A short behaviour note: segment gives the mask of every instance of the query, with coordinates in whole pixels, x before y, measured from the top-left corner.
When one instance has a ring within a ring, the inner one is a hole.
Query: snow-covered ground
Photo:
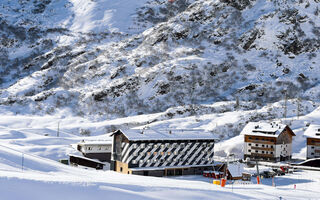
[[[217,123],[221,125],[228,122],[240,120],[237,116],[237,111],[220,114],[213,114],[194,117],[175,118],[170,120],[160,120],[163,113],[153,114],[99,122],[95,122],[78,117],[67,116],[63,117],[55,116],[27,116],[7,114],[0,116],[0,185],[1,199],[84,199],[101,198],[132,199],[210,199],[214,197],[220,199],[224,198],[235,199],[280,199],[318,199],[318,188],[320,184],[320,172],[314,171],[301,171],[275,178],[276,187],[272,186],[271,179],[262,179],[263,185],[256,185],[254,179],[251,185],[230,184],[223,188],[212,184],[212,179],[199,176],[188,176],[165,178],[147,177],[121,174],[110,171],[100,171],[78,168],[61,164],[57,159],[66,158],[68,153],[74,153],[74,149],[69,145],[84,139],[90,140],[101,139],[110,140],[106,127],[111,125],[140,124],[140,125],[158,118],[157,122],[149,123],[148,126],[159,127],[203,128],[208,130],[208,125]],[[287,119],[296,134],[293,147],[294,157],[304,158],[305,154],[305,140],[302,136],[306,122],[319,123],[320,109],[315,109],[314,111],[298,119],[294,117]],[[232,152],[241,157],[242,136],[235,136],[221,141],[215,147],[216,154],[222,155]],[[90,130],[92,136],[83,136],[78,134],[80,129]],[[59,137],[57,137],[58,125],[59,123]],[[224,126],[216,126],[222,130]]]

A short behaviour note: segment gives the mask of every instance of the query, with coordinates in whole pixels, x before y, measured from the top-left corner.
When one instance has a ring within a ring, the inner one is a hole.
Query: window
[[[174,155],[178,155],[180,153],[178,151],[174,151]]]
[[[151,152],[147,152],[147,155],[151,155]]]
[[[152,162],[148,159],[147,162],[148,163]]]
[[[157,154],[157,152],[154,152],[153,155],[156,156]]]
[[[251,143],[247,144],[250,146],[251,146]]]
[[[183,143],[179,145],[181,146],[179,147],[184,148],[185,146],[185,144]]]
[[[314,153],[311,153],[311,155],[314,155]]]
[[[122,166],[121,168],[120,166],[120,172],[124,171],[123,170]]]
[[[154,148],[157,148],[159,146],[156,144],[155,143]]]
[[[167,152],[167,155],[171,155],[171,152]]]
[[[165,148],[165,145],[163,144],[161,144],[161,148]]]
[[[273,152],[269,152],[272,154],[273,154]]]
[[[258,150],[255,150],[256,153],[258,153]]]
[[[262,145],[262,147],[265,147],[265,145]]]
[[[133,149],[136,149],[137,148],[137,144],[135,142],[132,146]]]
[[[145,143],[141,143],[141,148],[145,148]]]
[[[264,151],[261,152],[264,153]]]
[[[132,164],[137,164],[137,161],[136,160],[132,160]]]
[[[251,152],[251,150],[248,150],[248,152]]]
[[[134,152],[133,155],[134,156],[138,156],[138,152]]]
[[[314,146],[310,147],[313,149],[314,149]]]
[[[258,145],[259,144],[255,144],[256,148]]]
[[[163,152],[161,152],[162,157],[165,153]]]
[[[139,160],[139,163],[142,164],[143,164],[143,160]]]
[[[271,145],[271,148],[273,148],[273,145]]]
[[[144,156],[146,154],[144,152],[140,152],[140,156]]]

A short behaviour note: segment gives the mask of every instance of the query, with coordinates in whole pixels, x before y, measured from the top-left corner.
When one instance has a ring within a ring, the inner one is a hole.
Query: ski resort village
[[[279,200],[320,200],[320,4],[319,0],[31,0],[0,0],[0,200],[81,200],[104,199],[127,200],[206,200],[217,199],[236,200],[240,199]]]

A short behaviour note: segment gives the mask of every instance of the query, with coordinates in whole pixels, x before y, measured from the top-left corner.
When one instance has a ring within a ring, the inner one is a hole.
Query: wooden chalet
[[[306,155],[307,159],[316,158],[320,158],[320,125],[310,125],[305,132],[304,135],[306,138],[307,151]]]
[[[120,130],[113,133],[112,152],[110,168],[115,171],[127,174],[133,174],[151,176],[172,176],[177,175],[200,174],[205,170],[209,170],[213,169],[214,144],[216,139],[213,134],[202,130],[159,130],[147,129],[143,130],[137,129],[132,129],[124,131]]]
[[[290,160],[292,156],[292,140],[295,135],[291,129],[286,125],[274,122],[270,123],[250,122],[244,128],[241,133],[244,137],[244,159],[257,160],[270,161],[274,162]]]

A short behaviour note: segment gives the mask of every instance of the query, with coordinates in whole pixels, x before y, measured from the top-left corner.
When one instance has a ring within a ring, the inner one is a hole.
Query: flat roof
[[[241,132],[240,135],[251,135],[255,136],[274,137],[278,137],[284,130],[287,126],[288,125],[273,122],[269,123],[263,122],[249,122],[244,128]]]
[[[320,125],[311,124],[304,133],[305,136],[309,138],[313,138],[320,139]]]
[[[134,141],[139,141],[158,140],[217,140],[218,138],[211,132],[206,131],[202,129],[178,129],[158,130],[149,128],[147,129],[130,129],[122,131],[123,130],[117,130],[122,132],[129,140]],[[117,133],[117,131],[113,133]]]

